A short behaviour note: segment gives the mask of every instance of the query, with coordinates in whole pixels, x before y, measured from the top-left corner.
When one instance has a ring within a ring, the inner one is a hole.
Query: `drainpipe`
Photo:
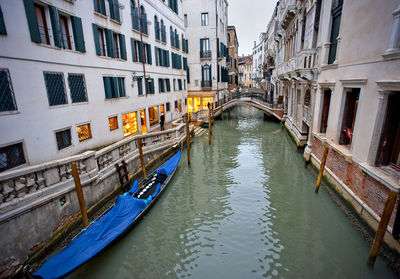
[[[145,90],[145,95],[147,98],[147,85],[146,76],[145,59],[145,49],[143,41],[142,27],[141,20],[141,11],[140,0],[138,0],[138,6],[139,24],[140,37],[142,48],[142,63],[144,76]]]

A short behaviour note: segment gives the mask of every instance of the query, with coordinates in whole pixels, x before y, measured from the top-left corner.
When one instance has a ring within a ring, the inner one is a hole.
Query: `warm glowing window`
[[[136,133],[138,132],[137,113],[138,112],[133,112],[125,114],[122,115],[122,119],[124,134],[125,137]]]
[[[76,127],[78,135],[79,141],[81,142],[89,139],[92,138],[90,126],[90,124],[85,124]]]
[[[201,109],[201,104],[200,97],[195,97],[194,99],[193,97],[194,103],[194,111],[197,111]]]
[[[194,111],[193,104],[193,98],[188,98],[188,110],[189,112],[193,112]]]
[[[209,102],[211,106],[213,102],[213,98],[211,97],[203,97],[202,99],[203,109],[208,109],[208,104]]]
[[[153,126],[159,123],[159,110],[158,106],[154,106],[156,107],[151,107],[149,108],[149,112],[150,126]]]
[[[117,116],[113,116],[115,117],[110,117],[109,120],[109,125],[110,131],[112,131],[118,129],[118,120]]]

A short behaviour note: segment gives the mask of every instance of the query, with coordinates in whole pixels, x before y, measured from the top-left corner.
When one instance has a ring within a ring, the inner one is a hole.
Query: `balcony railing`
[[[201,87],[212,87],[212,81],[210,80],[202,80],[201,83]]]
[[[210,50],[206,50],[204,51],[200,51],[200,58],[211,58],[212,54],[212,51]]]

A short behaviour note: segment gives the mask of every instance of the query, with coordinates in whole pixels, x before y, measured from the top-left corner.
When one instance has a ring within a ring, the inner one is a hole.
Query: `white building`
[[[263,73],[264,51],[264,43],[266,35],[266,33],[262,32],[259,36],[258,42],[254,41],[254,45],[252,54],[253,58],[253,87],[259,88],[263,88],[262,87],[261,81],[263,80]]]
[[[35,164],[68,156],[113,143],[133,134],[151,132],[159,127],[159,116],[164,112],[167,123],[186,111],[187,85],[185,68],[187,51],[187,41],[184,35],[184,24],[181,0],[160,1],[156,0],[97,0],[93,1],[35,0],[14,1],[0,0],[0,62],[0,171],[29,164]]]
[[[189,75],[188,82],[188,111],[196,111],[200,109],[207,109],[208,102],[216,105],[228,95],[228,71],[226,65],[226,57],[229,55],[227,45],[228,7],[228,0],[183,0],[183,7],[186,31],[189,42],[189,51],[191,54],[188,58]]]

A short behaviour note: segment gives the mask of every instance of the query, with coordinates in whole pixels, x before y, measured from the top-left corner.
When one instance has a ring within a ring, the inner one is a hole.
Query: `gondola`
[[[82,231],[78,236],[73,239],[71,243],[46,261],[36,272],[32,274],[34,277],[47,278],[58,278],[63,277],[91,259],[129,231],[151,207],[166,187],[175,172],[181,156],[181,152],[179,150],[175,155],[153,173],[147,176],[140,185],[137,180],[134,181],[131,189],[118,197],[114,205],[108,211]]]

